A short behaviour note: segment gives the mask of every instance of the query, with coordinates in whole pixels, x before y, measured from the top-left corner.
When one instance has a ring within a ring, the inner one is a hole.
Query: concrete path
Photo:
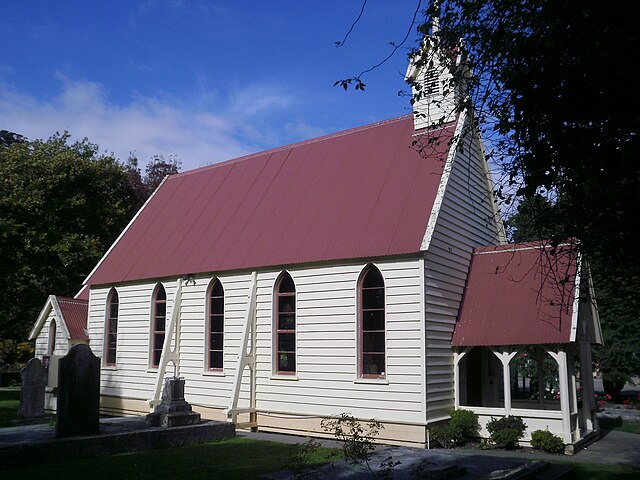
[[[515,459],[531,461],[538,460],[553,462],[588,463],[612,465],[621,465],[640,468],[640,435],[623,432],[605,430],[601,439],[573,455],[557,455],[541,453],[531,453],[525,450],[507,451],[468,449],[447,450],[435,449],[430,450],[413,447],[383,447],[392,448],[399,452],[406,451],[426,458],[431,455],[439,455],[443,453],[457,457],[470,456],[477,456],[491,458]],[[308,438],[298,436],[260,432],[253,432],[238,430],[235,434],[240,437],[294,444],[306,442]],[[342,447],[339,442],[331,440],[318,440],[322,446],[337,448]]]
[[[528,462],[542,461],[552,463],[558,462],[567,463],[585,463],[626,466],[640,468],[640,435],[615,431],[606,431],[601,439],[572,456],[537,453],[522,450],[518,451],[488,451],[472,449],[447,450],[439,449],[425,449],[409,447],[378,447],[371,463],[376,471],[382,461],[389,457],[401,463],[394,468],[394,480],[413,479],[416,471],[425,468],[435,469],[450,466],[465,467],[468,473],[463,479],[472,479],[485,477],[495,471],[515,468]],[[321,470],[318,479],[332,479],[357,480],[371,478],[371,474],[360,467],[351,466],[343,461],[337,461]],[[237,436],[247,438],[288,443],[304,443],[308,438],[288,435],[258,432],[237,431]],[[340,447],[339,442],[328,440],[320,440],[320,444],[327,447]],[[283,473],[264,477],[276,480],[285,479],[291,476]],[[552,469],[563,470],[563,465],[553,465]]]

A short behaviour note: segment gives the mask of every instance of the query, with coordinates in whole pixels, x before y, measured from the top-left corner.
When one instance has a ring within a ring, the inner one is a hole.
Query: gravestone
[[[44,366],[40,360],[32,357],[21,371],[21,384],[20,407],[18,413],[19,420],[31,420],[42,419],[45,415],[44,405],[46,377]]]
[[[96,434],[99,430],[100,373],[100,359],[94,355],[88,345],[79,344],[72,347],[68,354],[60,359],[58,365],[58,392],[57,407],[56,438]]]
[[[178,377],[169,377],[165,379],[162,396],[161,403],[156,406],[153,413],[148,414],[146,418],[147,423],[152,426],[172,427],[198,424],[201,418],[200,414],[192,411],[191,405],[184,399],[184,388],[185,382],[184,378]]]

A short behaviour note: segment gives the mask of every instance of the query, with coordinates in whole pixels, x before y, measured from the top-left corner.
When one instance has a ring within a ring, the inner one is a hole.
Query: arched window
[[[116,366],[117,335],[119,306],[119,298],[116,290],[112,289],[107,300],[106,317],[105,342],[105,364],[108,366]]]
[[[285,374],[294,374],[296,371],[296,294],[295,285],[292,278],[287,272],[284,271],[276,283],[274,295],[275,299],[274,309],[275,313],[275,367],[276,373]]]
[[[57,327],[55,319],[52,319],[49,329],[48,355],[52,355],[54,353],[56,345],[56,340],[57,330],[56,332]]]
[[[384,280],[380,271],[373,265],[368,265],[362,273],[358,286],[359,294],[359,376],[365,378],[385,378],[386,374],[385,346],[386,342],[385,321],[385,289]]]
[[[162,284],[159,284],[155,291],[153,296],[152,315],[152,345],[151,366],[155,369],[159,364],[165,337],[166,315],[166,292]]]
[[[224,290],[220,281],[216,278],[209,289],[208,298],[208,323],[207,358],[208,370],[223,370],[223,351],[224,329]]]

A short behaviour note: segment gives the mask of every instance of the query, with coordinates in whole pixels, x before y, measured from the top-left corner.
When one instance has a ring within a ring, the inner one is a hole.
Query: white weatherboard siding
[[[314,416],[327,416],[348,412],[360,418],[376,418],[383,421],[423,424],[425,415],[421,373],[424,355],[422,278],[423,274],[422,259],[418,257],[375,261],[385,280],[387,317],[387,377],[385,381],[362,381],[357,378],[357,281],[366,263],[349,263],[336,266],[308,266],[287,268],[296,285],[297,325],[297,372],[295,377],[274,375],[272,357],[273,292],[275,281],[282,270],[261,271],[257,276],[257,330],[256,343],[257,365],[257,409],[262,412]],[[194,405],[222,410],[229,405],[250,286],[250,272],[219,274],[225,296],[224,353],[224,372],[205,372],[206,291],[213,276],[196,275],[196,284],[184,285],[182,295],[181,322],[180,375],[186,378],[186,399]],[[140,400],[150,399],[153,389],[156,373],[148,369],[151,310],[151,298],[156,282],[137,282],[117,286],[119,301],[117,368],[102,368],[102,394]],[[102,357],[106,301],[110,287],[93,287],[91,293],[89,324],[92,350]],[[249,379],[247,368],[242,384],[239,407],[248,407]],[[167,312],[172,312],[176,279],[164,283],[168,295]]]
[[[130,283],[117,286],[119,301],[117,357],[116,368],[103,366],[101,373],[101,394],[143,400],[150,399],[155,382],[155,371],[149,368],[150,353],[149,349],[152,294],[157,283]],[[94,354],[102,358],[104,354],[104,338],[106,303],[110,288],[92,288],[90,295],[88,325],[90,345]],[[175,291],[176,280],[163,282],[167,295],[167,314],[171,313]]]
[[[55,313],[52,308],[41,330],[36,338],[35,347],[35,357],[40,359],[49,354],[48,350],[49,346],[49,334],[52,321],[56,321],[56,335],[55,348],[52,354],[56,356],[63,356],[67,354],[69,349],[69,340],[65,337],[63,327],[56,318]]]
[[[425,273],[426,347],[427,421],[432,422],[447,418],[453,406],[453,358],[451,340],[469,268],[473,248],[500,243],[499,219],[496,219],[492,193],[489,187],[487,170],[480,152],[479,142],[468,134],[464,134],[457,149],[432,237],[425,258]]]
[[[386,289],[387,353],[387,369],[386,382],[359,382],[357,375],[357,280],[366,264],[362,263],[328,267],[292,269],[288,270],[295,282],[297,294],[297,374],[294,380],[273,375],[272,352],[272,298],[273,288],[278,271],[258,276],[257,347],[257,408],[261,411],[283,412],[321,416],[336,415],[346,411],[359,418],[375,418],[386,421],[422,422],[424,418],[421,381],[423,352],[422,343],[421,264],[419,259],[374,261],[384,277]]]

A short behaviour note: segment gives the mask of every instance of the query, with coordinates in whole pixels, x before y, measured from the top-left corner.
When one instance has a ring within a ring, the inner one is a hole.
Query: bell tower
[[[416,130],[434,126],[453,121],[460,110],[464,99],[464,84],[470,72],[468,66],[463,62],[461,46],[451,47],[444,49],[439,46],[438,27],[438,22],[435,18],[432,28],[432,36],[425,37],[420,51],[410,59],[405,79],[412,87],[412,101],[414,116],[414,126]]]

